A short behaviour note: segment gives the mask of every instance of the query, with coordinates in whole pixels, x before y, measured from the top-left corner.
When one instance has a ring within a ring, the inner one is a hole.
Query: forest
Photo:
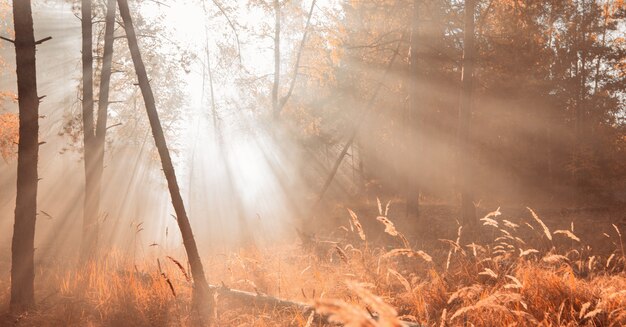
[[[0,0],[0,326],[360,326],[379,327],[456,326],[626,326],[626,212],[626,0]]]

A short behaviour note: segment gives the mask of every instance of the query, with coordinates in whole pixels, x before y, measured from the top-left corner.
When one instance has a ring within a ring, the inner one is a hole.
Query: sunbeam
[[[499,0],[148,0],[0,0],[0,326],[443,326],[470,325],[626,326],[626,258],[624,243],[626,190],[626,4],[619,0],[523,1]]]

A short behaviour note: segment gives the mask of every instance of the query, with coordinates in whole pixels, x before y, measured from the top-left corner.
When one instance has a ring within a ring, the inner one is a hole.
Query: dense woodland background
[[[361,191],[373,182],[390,194],[399,194],[406,176],[419,183],[424,196],[451,200],[455,191],[455,153],[461,73],[463,22],[463,3],[454,1],[419,1],[414,12],[412,1],[363,1],[316,4],[309,27],[305,26],[310,4],[298,0],[281,4],[281,39],[279,97],[287,98],[279,118],[291,129],[288,137],[317,159],[301,164],[302,170],[311,171],[307,184],[318,184],[355,124],[354,117],[364,114],[367,101],[379,82],[385,85],[375,104],[343,168],[355,169],[355,179],[343,181],[344,191]],[[624,71],[623,4],[618,1],[478,1],[476,9],[476,67],[469,146],[472,157],[467,163],[475,172],[472,181],[479,198],[526,203],[549,201],[572,206],[581,198],[586,204],[624,200]],[[221,25],[223,35],[210,36],[209,57],[202,51],[206,46],[169,43],[166,30],[152,14],[142,27],[142,45],[157,64],[149,67],[154,82],[165,126],[186,119],[183,108],[188,107],[190,96],[185,94],[183,66],[210,60],[215,82],[238,90],[216,89],[216,115],[271,117],[273,80],[270,60],[255,61],[252,51],[271,44],[274,10],[270,3],[254,2],[221,5],[239,34],[239,44],[221,12],[211,3],[205,5],[210,26]],[[116,41],[115,70],[112,86],[117,101],[130,104],[139,94],[123,83],[133,78],[121,39]],[[3,154],[6,162],[12,155],[11,138],[15,135],[11,87],[6,85],[3,95]],[[77,110],[64,108],[66,122],[57,130],[71,136],[68,147],[80,148],[81,125]],[[142,139],[140,129],[127,123],[111,130],[110,141]],[[114,104],[115,123],[136,119],[140,125],[146,123],[139,110]],[[410,56],[417,56],[418,101],[410,104]],[[104,37],[104,4],[95,3],[95,37],[96,42]],[[238,18],[252,13],[267,15],[261,22],[250,22]],[[289,93],[297,59],[300,64],[293,92]],[[383,82],[381,77],[394,53],[398,54]],[[206,114],[211,115],[210,100],[205,99]],[[412,20],[416,21],[417,35],[411,35]],[[305,27],[308,34],[300,52],[301,40]],[[102,51],[102,43],[94,43],[96,55]],[[413,160],[406,160],[406,153],[415,153]],[[10,30],[10,19],[5,18],[5,28]],[[77,101],[70,98],[65,105],[71,106]],[[5,61],[5,76],[11,72]],[[258,62],[268,67],[253,67]],[[182,131],[171,131],[182,137]]]

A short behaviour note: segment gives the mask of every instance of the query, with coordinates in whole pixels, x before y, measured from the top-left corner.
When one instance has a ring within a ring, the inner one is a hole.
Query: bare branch
[[[217,6],[220,11],[224,16],[232,29],[236,39],[238,54],[240,67],[242,65],[242,61],[240,45],[239,36],[237,30],[234,25],[233,23],[221,5],[218,1],[219,0],[212,0],[213,3]]]
[[[14,40],[1,36],[0,35],[0,39],[1,39],[14,44],[15,42]]]
[[[288,92],[283,98],[282,96],[279,106],[278,111],[281,112],[285,105],[291,96],[297,79],[298,73],[301,57],[310,25],[312,14],[316,4],[317,0],[313,0],[310,8],[302,38],[298,52],[293,74]]]
[[[121,126],[123,124],[121,123],[117,123],[106,127],[106,130],[110,129],[117,126]]]

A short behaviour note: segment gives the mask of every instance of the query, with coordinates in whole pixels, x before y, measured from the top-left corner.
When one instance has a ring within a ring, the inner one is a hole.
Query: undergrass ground
[[[550,212],[504,209],[484,213],[473,237],[455,222],[453,211],[447,207],[430,206],[424,210],[417,228],[409,231],[414,224],[387,211],[385,203],[336,211],[334,227],[322,229],[315,235],[302,235],[301,240],[267,247],[249,247],[203,258],[210,283],[309,304],[330,321],[351,326],[397,326],[403,321],[428,326],[453,326],[464,325],[487,326],[619,326],[626,325],[626,281],[623,224],[622,212]],[[184,259],[167,253],[139,263],[112,251],[102,259],[80,269],[62,262],[49,262],[38,267],[36,275],[37,309],[21,316],[5,314],[0,317],[0,326],[191,326],[205,323],[198,320],[191,305],[191,287]],[[230,301],[217,296],[215,326],[318,326],[326,323],[296,309],[281,309]],[[3,249],[0,276],[0,313],[8,312],[9,286],[9,252]]]

